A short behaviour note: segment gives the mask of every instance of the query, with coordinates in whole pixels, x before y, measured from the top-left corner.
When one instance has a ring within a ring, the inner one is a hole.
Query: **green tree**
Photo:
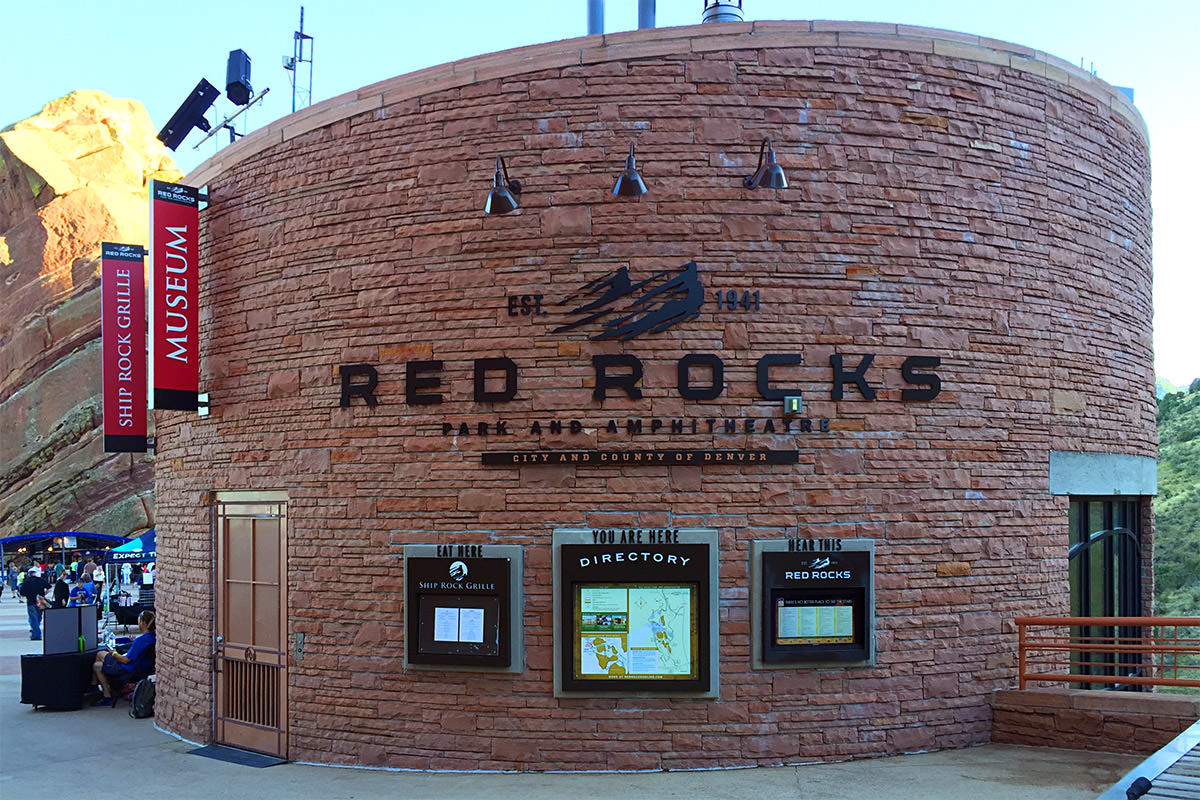
[[[1159,434],[1158,495],[1154,504],[1156,523],[1155,553],[1156,611],[1158,615],[1181,616],[1200,616],[1200,378],[1183,391],[1166,394],[1159,402],[1158,429]]]

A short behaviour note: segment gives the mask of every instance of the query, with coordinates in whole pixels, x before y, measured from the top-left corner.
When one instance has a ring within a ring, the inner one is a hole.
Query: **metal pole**
[[[1018,651],[1019,665],[1018,669],[1019,689],[1024,691],[1026,683],[1026,626],[1019,620],[1017,621],[1018,633]]]
[[[293,70],[299,69],[300,60],[302,57],[302,42],[304,7],[300,7],[300,21],[298,35],[294,35]],[[296,112],[296,99],[298,75],[293,71],[292,79],[292,112]]]
[[[656,26],[656,0],[638,0],[638,29],[653,28]]]
[[[600,34],[604,34],[604,0],[588,0],[587,12],[588,14],[588,35]]]
[[[268,87],[252,99],[244,106],[221,122],[211,128],[204,138],[197,142],[193,149],[197,149],[201,145],[210,138],[215,136],[235,119],[263,99],[270,90]]]

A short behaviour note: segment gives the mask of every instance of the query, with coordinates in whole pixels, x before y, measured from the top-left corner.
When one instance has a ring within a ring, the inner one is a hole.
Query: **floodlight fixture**
[[[764,139],[760,151],[758,166],[754,174],[743,178],[743,185],[749,189],[755,189],[762,185],[775,189],[782,189],[787,188],[787,182],[785,174],[777,162],[770,137]]]
[[[202,78],[156,137],[162,141],[167,148],[173,151],[181,144],[194,127],[206,132],[212,127],[204,115],[219,95],[220,91],[206,80]]]
[[[507,214],[519,208],[517,198],[523,189],[519,181],[508,179],[506,165],[502,156],[497,156],[493,187],[489,192],[484,209],[485,213],[491,215]]]
[[[613,196],[636,197],[646,194],[648,190],[642,178],[636,168],[634,149],[634,145],[631,141],[624,171],[618,178],[613,189]]]

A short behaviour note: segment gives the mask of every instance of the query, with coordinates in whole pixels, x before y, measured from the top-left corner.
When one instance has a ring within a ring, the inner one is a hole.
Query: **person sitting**
[[[147,610],[138,615],[138,625],[141,632],[124,655],[105,649],[98,652],[92,669],[104,695],[92,705],[111,706],[114,702],[110,682],[115,682],[118,687],[122,687],[132,677],[148,671],[152,663],[153,649],[156,642],[155,624],[155,613]]]

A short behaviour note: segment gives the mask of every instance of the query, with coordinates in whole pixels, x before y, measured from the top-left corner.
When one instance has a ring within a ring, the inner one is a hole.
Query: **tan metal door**
[[[217,620],[214,627],[215,739],[219,743],[287,758],[287,730],[286,499],[279,503],[277,494],[222,493],[218,494],[215,510]]]

